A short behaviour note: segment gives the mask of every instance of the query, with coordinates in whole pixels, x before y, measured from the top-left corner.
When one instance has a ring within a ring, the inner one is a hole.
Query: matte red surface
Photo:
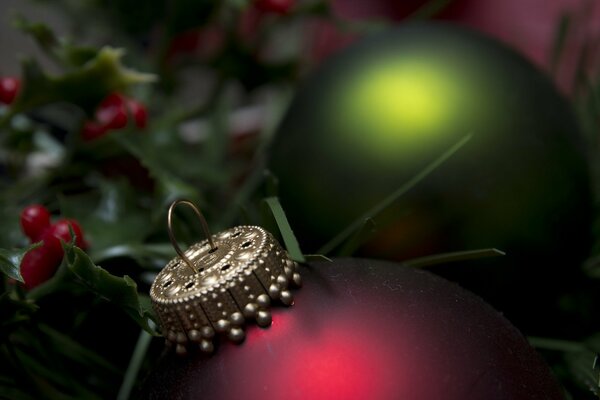
[[[147,380],[141,397],[152,399],[241,399],[245,398],[284,399],[401,399],[424,400],[562,399],[561,391],[547,367],[518,331],[500,314],[477,297],[449,282],[426,272],[407,268],[393,263],[344,258],[331,263],[318,263],[302,269],[304,287],[296,292],[296,304],[289,308],[277,307],[273,309],[273,325],[266,329],[248,325],[246,341],[239,346],[223,341],[212,357],[197,353],[183,359],[172,355],[165,358]]]

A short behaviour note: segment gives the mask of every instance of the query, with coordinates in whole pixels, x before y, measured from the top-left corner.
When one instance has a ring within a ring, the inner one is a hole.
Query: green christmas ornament
[[[271,153],[270,168],[279,179],[281,201],[300,240],[308,251],[314,251],[418,174],[447,151],[470,135],[470,139],[454,154],[373,219],[376,235],[359,250],[362,255],[400,260],[442,252],[490,248],[504,250],[508,255],[495,263],[502,273],[489,276],[490,286],[471,287],[502,308],[494,299],[500,279],[505,279],[517,293],[520,284],[525,294],[542,274],[549,291],[553,274],[557,281],[568,282],[560,271],[573,270],[587,254],[590,204],[585,162],[578,148],[578,126],[568,104],[548,79],[519,54],[480,34],[445,23],[417,23],[380,33],[361,41],[326,62],[300,88],[278,130]]]

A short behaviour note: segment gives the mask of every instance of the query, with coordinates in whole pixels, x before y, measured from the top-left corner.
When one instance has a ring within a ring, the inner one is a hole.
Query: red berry
[[[9,105],[13,102],[17,95],[20,87],[20,79],[13,77],[5,77],[0,79],[0,103]]]
[[[69,224],[71,226],[76,237],[75,244],[79,247],[84,248],[88,246],[84,238],[82,230],[78,222],[72,219],[61,219],[51,226],[49,229],[50,234],[56,238],[61,239],[66,242],[70,242],[72,239],[70,232]]]
[[[39,209],[43,210],[46,214],[41,213],[41,215],[47,215],[47,224],[42,228],[43,232],[35,239],[43,242],[42,246],[34,249],[25,255],[21,264],[21,274],[25,280],[25,289],[31,289],[50,279],[53,276],[61,262],[64,254],[61,241],[70,242],[72,238],[70,232],[71,226],[76,237],[75,244],[83,249],[88,246],[83,236],[83,232],[79,224],[74,219],[61,219],[49,227],[49,214],[46,209],[41,206],[29,206],[22,213],[22,221],[29,223],[30,219],[23,218],[32,215],[40,215]],[[34,217],[32,221],[37,221]],[[24,226],[30,226],[25,223]]]
[[[82,132],[82,136],[85,141],[90,141],[98,138],[102,136],[106,133],[106,128],[102,125],[97,122],[93,121],[85,121]]]
[[[39,247],[34,249],[26,254],[21,263],[21,274],[24,280],[25,288],[29,290],[48,280],[53,276],[61,262],[63,254],[62,246],[57,238],[51,235],[50,230],[48,228],[42,236],[43,244]]]
[[[272,13],[283,15],[288,14],[295,4],[295,0],[258,0],[254,2],[256,8],[263,12]]]
[[[134,119],[135,123],[138,128],[145,128],[147,121],[147,111],[144,105],[135,100],[131,99],[127,99],[127,107],[129,112]]]
[[[27,237],[33,242],[38,241],[44,232],[50,225],[50,214],[44,206],[37,204],[33,204],[23,209],[20,216],[20,221],[22,230]]]
[[[123,96],[117,93],[114,93],[107,96],[100,104],[96,111],[95,117],[99,124],[103,126],[106,129],[121,129],[127,125],[128,115],[125,99]]]

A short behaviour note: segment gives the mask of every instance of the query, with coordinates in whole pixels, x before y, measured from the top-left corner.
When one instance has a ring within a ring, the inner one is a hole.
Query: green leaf
[[[150,222],[150,210],[145,210],[139,206],[138,194],[134,190],[127,182],[99,179],[95,183],[98,189],[96,193],[76,196],[59,196],[61,214],[78,220],[86,232],[86,239],[91,245],[90,255],[94,261],[98,261],[97,254],[106,254],[106,249],[115,247],[115,242],[122,246],[134,246],[141,245],[153,228]]]
[[[290,226],[284,211],[277,197],[269,197],[264,200],[271,210],[281,234],[289,255],[294,261],[301,262],[305,262],[306,260],[300,249],[299,244]]]
[[[126,68],[121,61],[125,50],[109,47],[102,47],[95,56],[81,67],[57,77],[52,77],[44,73],[38,64],[30,59],[24,60],[22,66],[23,86],[15,102],[11,105],[10,112],[13,114],[54,102],[67,102],[75,104],[91,112],[108,93],[115,91],[121,91],[134,84],[152,82],[156,80],[155,75],[142,73]]]
[[[45,24],[41,23],[35,23],[31,22],[22,15],[18,15],[13,22],[15,27],[25,33],[30,35],[44,51],[49,51],[59,44],[54,32]]]
[[[77,247],[66,243],[65,247],[65,257],[67,261],[67,267],[77,278],[80,283],[90,291],[95,294],[100,298],[109,302],[120,308],[124,311],[142,328],[152,335],[156,334],[150,327],[148,323],[150,315],[147,305],[143,305],[137,291],[137,284],[128,276],[120,277],[112,275],[107,271],[100,267],[95,265],[84,251]]]
[[[82,46],[77,46],[66,40],[57,38],[53,30],[44,23],[36,22],[32,22],[20,14],[14,21],[14,25],[23,32],[31,36],[45,53],[54,60],[66,67],[80,67],[94,58],[98,53],[97,48]]]
[[[574,378],[588,387],[595,395],[600,397],[600,369],[598,363],[598,354],[600,351],[600,333],[589,338],[583,342],[576,342],[550,338],[530,337],[528,339],[531,344],[538,349],[549,350],[563,352],[566,365]]]
[[[114,375],[120,375],[122,372],[108,361],[93,351],[82,345],[68,336],[44,324],[40,324],[39,327],[40,331],[48,337],[55,348],[61,349],[65,358],[75,362],[83,367],[89,367],[107,374]]]
[[[150,243],[148,244],[121,244],[108,247],[98,250],[94,249],[91,257],[95,262],[99,262],[114,258],[127,257],[133,259],[143,268],[158,269],[162,269],[173,256],[174,251],[171,243]]]
[[[153,142],[151,137],[140,144],[139,137],[129,135],[124,132],[124,134],[114,135],[113,138],[116,144],[138,159],[143,166],[148,170],[151,177],[156,181],[157,185],[155,192],[159,198],[156,210],[161,213],[175,200],[185,198],[197,204],[206,204],[201,192],[196,187],[188,182],[193,178],[199,178],[221,183],[225,181],[223,173],[196,162],[197,158],[184,149],[185,145],[177,142],[172,138],[168,138],[161,143]],[[194,171],[195,176],[184,180],[185,175],[180,170]],[[190,162],[181,162],[189,158]]]
[[[140,333],[140,334],[124,377],[123,382],[117,396],[117,400],[125,400],[129,399],[132,390],[135,384],[140,368],[145,357],[152,338],[153,337],[143,330]]]
[[[19,299],[12,296],[10,292],[6,291],[0,295],[0,343],[7,339],[13,330],[18,328],[23,322],[30,320],[32,314],[34,314],[40,307],[32,301]]]
[[[328,254],[344,242],[358,230],[362,228],[365,221],[376,216],[424,179],[452,156],[468,142],[471,138],[473,134],[468,134],[462,138],[407,182],[379,203],[353,222],[347,227],[317,251],[321,254]]]
[[[568,353],[565,356],[565,360],[573,375],[589,388],[595,395],[600,397],[600,371],[593,369],[597,361],[598,354],[591,351],[582,351],[584,352]]]
[[[51,388],[54,393],[48,393],[48,398],[53,399],[65,399],[84,398],[92,400],[100,400],[101,397],[89,390],[82,384],[67,374],[63,373],[56,365],[52,365],[47,362],[40,362],[39,356],[39,352],[28,352],[23,349],[18,348],[14,350],[19,360],[31,375],[35,382],[34,384],[43,392]]]
[[[560,19],[557,25],[554,33],[554,37],[552,43],[552,48],[550,54],[550,68],[554,75],[556,74],[560,63],[561,58],[564,52],[565,47],[567,38],[573,21],[571,16],[567,13],[563,13],[560,17]]]
[[[20,282],[24,282],[23,278],[20,272],[20,266],[23,259],[26,254],[30,251],[42,245],[42,242],[38,242],[27,247],[26,248],[9,250],[5,249],[0,249],[0,270],[7,276]]]

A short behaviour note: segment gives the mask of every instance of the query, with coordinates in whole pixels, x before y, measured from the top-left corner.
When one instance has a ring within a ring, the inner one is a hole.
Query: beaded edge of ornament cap
[[[239,226],[211,235],[203,216],[191,202],[180,200],[171,204],[168,215],[169,234],[174,247],[180,256],[171,260],[156,277],[150,289],[150,297],[168,346],[174,346],[178,354],[185,355],[192,346],[198,346],[201,351],[209,353],[214,351],[214,341],[218,333],[240,344],[245,338],[244,324],[253,319],[259,327],[267,327],[271,325],[270,301],[277,301],[289,307],[293,303],[292,286],[300,287],[301,281],[298,266],[270,233],[258,226]],[[202,223],[207,239],[192,245],[184,253],[180,250],[172,234],[171,221],[172,211],[179,203],[192,207]]]

